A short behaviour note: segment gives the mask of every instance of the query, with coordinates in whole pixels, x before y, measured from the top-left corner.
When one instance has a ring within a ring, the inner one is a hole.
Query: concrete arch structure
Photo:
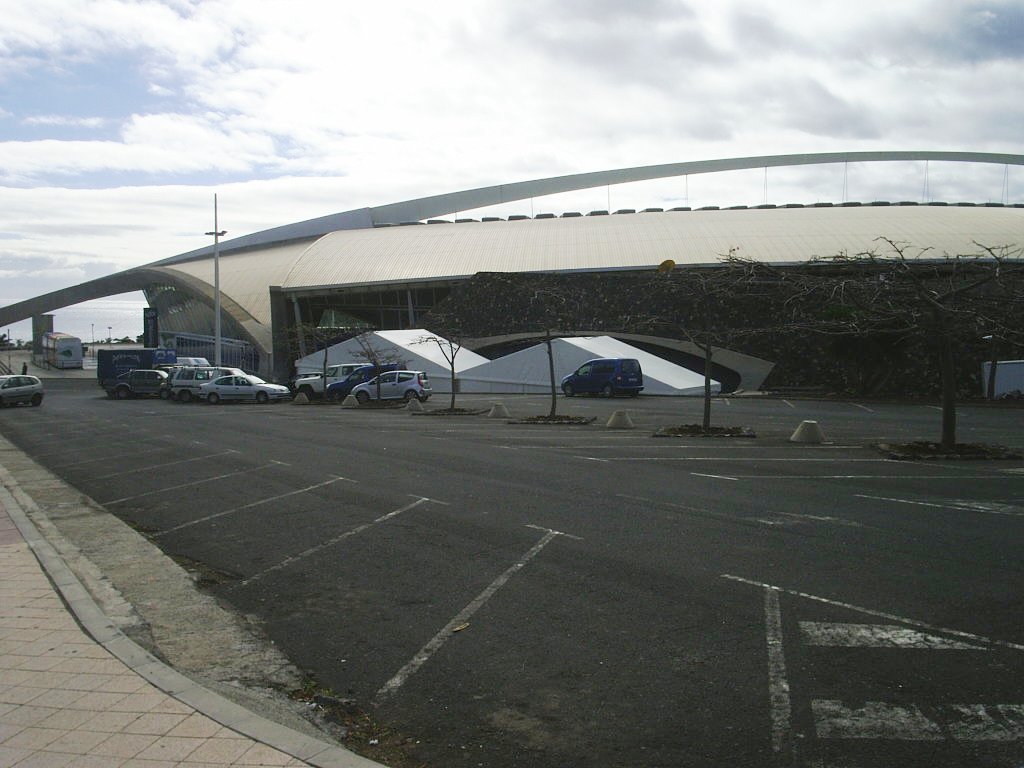
[[[282,349],[274,327],[291,321],[294,309],[311,297],[395,292],[396,322],[414,324],[419,290],[440,290],[479,271],[553,271],[644,270],[670,257],[681,265],[715,262],[715,256],[738,244],[744,256],[783,263],[867,247],[880,234],[931,246],[938,252],[962,253],[973,241],[1000,244],[1024,241],[1024,209],[1016,207],[886,206],[672,212],[613,216],[447,225],[394,226],[502,203],[614,184],[734,170],[818,164],[922,161],[1024,165],[1024,155],[973,152],[895,151],[775,155],[686,162],[593,172],[491,186],[358,209],[273,228],[220,243],[221,304],[235,334],[259,351],[262,374],[280,373]],[[0,308],[0,326],[88,300],[141,289],[150,295],[168,286],[204,306],[213,305],[213,245]],[[403,291],[409,318],[399,318]]]

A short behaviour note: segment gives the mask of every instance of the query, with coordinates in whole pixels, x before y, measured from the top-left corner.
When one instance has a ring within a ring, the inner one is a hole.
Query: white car
[[[257,376],[244,374],[223,376],[212,381],[202,384],[199,388],[198,397],[210,404],[216,404],[223,400],[227,401],[234,400],[264,403],[292,398],[292,393],[287,387],[266,382]]]
[[[0,377],[0,408],[22,402],[29,403],[33,406],[39,406],[42,402],[44,394],[43,384],[37,377],[29,375],[5,375]]]
[[[361,404],[378,399],[378,389],[380,400],[403,399],[407,401],[415,399],[426,401],[432,393],[427,374],[421,371],[403,371],[388,371],[368,381],[353,388],[350,394]]]

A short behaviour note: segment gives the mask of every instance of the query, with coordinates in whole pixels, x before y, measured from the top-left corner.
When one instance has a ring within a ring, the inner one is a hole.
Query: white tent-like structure
[[[369,344],[378,360],[384,363],[397,363],[405,369],[427,372],[434,393],[450,393],[451,367],[443,353],[442,346],[448,344],[444,338],[425,329],[405,329],[376,331],[365,335],[362,340],[353,338],[307,356],[296,361],[296,372],[301,373],[316,373],[322,370],[325,351],[329,365],[344,363],[370,363],[363,344]],[[489,362],[485,357],[464,348],[458,350],[455,356],[456,378],[461,378],[461,371]],[[440,340],[440,346],[434,339]]]
[[[556,388],[560,383],[561,379],[589,360],[597,358],[633,358],[639,360],[644,376],[644,394],[663,395],[703,395],[704,376],[608,336],[588,337],[557,338],[552,341]],[[458,375],[460,391],[465,393],[550,393],[549,363],[546,345],[542,343],[463,371]],[[720,383],[712,381],[712,392],[720,392]]]

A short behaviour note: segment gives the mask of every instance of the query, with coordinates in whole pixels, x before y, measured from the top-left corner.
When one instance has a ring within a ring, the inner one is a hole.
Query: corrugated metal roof
[[[743,257],[772,262],[793,262],[845,252],[856,253],[879,247],[878,236],[931,248],[936,253],[977,253],[973,240],[992,245],[1024,242],[1024,209],[945,206],[865,206],[850,207],[671,212],[500,222],[406,226],[334,232],[312,244],[295,263],[282,285],[292,288],[339,284],[365,284],[463,276],[482,271],[567,271],[653,267],[670,258],[681,264],[712,263],[735,246]]]
[[[469,223],[396,226],[333,232],[310,244],[290,244],[221,256],[221,290],[247,309],[258,321],[270,324],[269,285],[280,285],[285,289],[372,285],[464,277],[480,272],[577,271],[654,268],[668,258],[681,265],[714,263],[732,247],[744,258],[781,263],[884,248],[875,239],[882,236],[918,247],[930,247],[935,255],[979,252],[974,241],[993,246],[1024,243],[1024,209],[1007,207],[911,206],[868,206],[659,212],[587,217]],[[213,283],[212,258],[168,266]]]

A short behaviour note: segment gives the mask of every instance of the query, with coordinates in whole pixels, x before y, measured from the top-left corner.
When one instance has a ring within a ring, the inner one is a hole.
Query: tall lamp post
[[[215,365],[219,367],[222,363],[221,338],[221,303],[219,269],[219,238],[226,234],[226,230],[218,230],[218,217],[217,196],[215,192],[214,197],[214,231],[204,233],[214,237],[214,305]]]

